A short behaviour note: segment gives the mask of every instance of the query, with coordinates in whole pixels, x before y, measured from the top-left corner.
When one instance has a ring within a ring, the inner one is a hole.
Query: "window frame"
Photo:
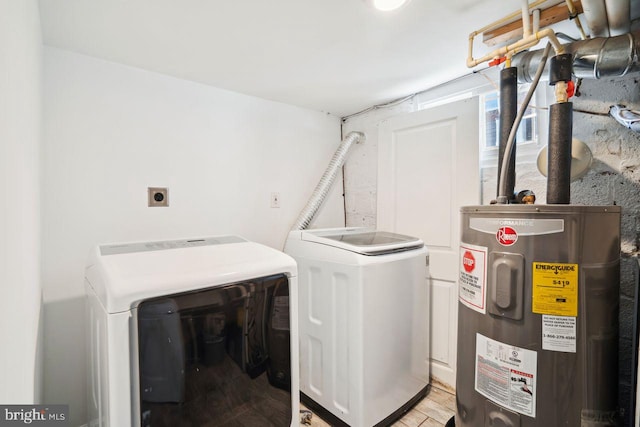
[[[531,163],[536,162],[539,151],[547,145],[548,135],[548,107],[546,107],[549,97],[549,90],[545,84],[541,83],[536,89],[528,108],[536,110],[534,125],[537,135],[537,139],[517,143],[516,154],[516,164]],[[480,110],[480,132],[479,139],[480,165],[481,169],[493,167],[497,167],[499,145],[486,147],[486,129],[487,131],[486,119],[485,100],[487,96],[499,95],[499,91],[494,88],[487,88],[489,89],[479,94]],[[523,120],[525,118],[531,115],[524,115]]]

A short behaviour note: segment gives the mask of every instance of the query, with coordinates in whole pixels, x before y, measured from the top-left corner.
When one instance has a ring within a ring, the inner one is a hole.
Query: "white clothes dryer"
[[[290,232],[285,249],[298,263],[299,281],[300,384],[302,401],[335,426],[367,427],[391,424],[426,394],[429,384],[429,326],[428,253],[421,239],[386,232],[359,228],[300,230]]]
[[[89,426],[116,427],[234,425],[299,426],[297,302],[297,270],[293,258],[273,249],[232,235],[208,238],[98,246],[92,251],[86,268],[85,283],[88,305],[88,338],[89,344],[88,377],[90,393],[88,399]]]

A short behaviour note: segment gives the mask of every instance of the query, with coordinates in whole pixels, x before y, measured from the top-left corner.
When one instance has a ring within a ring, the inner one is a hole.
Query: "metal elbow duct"
[[[622,77],[628,73],[640,71],[640,66],[638,59],[640,32],[636,32],[614,37],[586,40],[572,43],[572,52],[574,56],[573,67],[574,65],[574,75],[579,78],[585,78],[598,79],[604,77]]]
[[[629,33],[614,37],[603,37],[578,41],[565,45],[566,52],[573,54],[573,74],[578,78],[598,79],[608,77],[621,77],[631,73],[640,71],[640,31]],[[531,82],[542,55],[542,50],[521,53],[513,57],[512,65],[518,68],[519,83]]]
[[[328,166],[320,180],[308,202],[299,215],[292,229],[293,230],[303,230],[307,228],[315,216],[325,199],[338,173],[338,170],[343,166],[352,145],[359,142],[365,138],[364,134],[360,132],[350,132],[342,141],[340,145],[334,154]]]

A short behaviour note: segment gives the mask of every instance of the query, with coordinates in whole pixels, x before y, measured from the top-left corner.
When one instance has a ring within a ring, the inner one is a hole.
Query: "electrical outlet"
[[[169,205],[168,192],[168,188],[152,187],[148,187],[148,207],[168,207]]]
[[[271,208],[280,208],[280,194],[277,192],[272,192],[271,195]]]

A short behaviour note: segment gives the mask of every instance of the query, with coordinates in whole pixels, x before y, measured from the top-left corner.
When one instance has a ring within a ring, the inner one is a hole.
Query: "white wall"
[[[41,391],[41,341],[40,322],[41,300],[40,267],[40,214],[39,210],[42,90],[42,42],[37,0],[0,0],[0,344],[0,404],[39,403]]]
[[[101,243],[136,240],[162,239],[234,233],[281,250],[289,229],[313,190],[340,141],[340,119],[334,116],[255,98],[47,47],[45,51],[45,106],[43,278],[46,328],[45,398],[48,403],[71,403],[72,426],[85,422],[85,375],[83,283],[83,267],[90,248]],[[344,226],[344,213],[341,182],[338,183],[313,226]],[[170,192],[170,208],[150,208],[146,206],[147,186],[167,186]],[[270,192],[280,192],[281,208],[270,208]]]

